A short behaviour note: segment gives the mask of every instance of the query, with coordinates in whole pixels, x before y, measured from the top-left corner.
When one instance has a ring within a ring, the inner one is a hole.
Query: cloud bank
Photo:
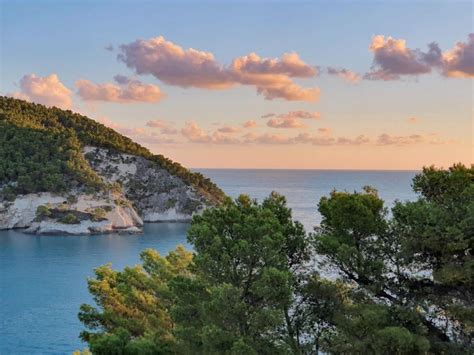
[[[77,88],[77,94],[85,101],[99,101],[121,103],[131,103],[136,102],[151,103],[155,103],[161,100],[164,96],[159,87],[152,84],[146,84],[136,80],[131,80],[124,76],[118,75],[115,78],[117,84],[109,83],[97,84],[85,79],[77,80],[75,84]]]
[[[425,53],[419,49],[412,49],[408,48],[404,39],[397,39],[380,35],[376,35],[372,39],[369,49],[374,54],[372,70],[364,75],[364,79],[375,80],[396,80],[402,77],[415,76],[431,73],[435,69],[439,70],[441,74],[447,77],[460,78],[470,78],[474,77],[474,34],[469,34],[466,42],[457,42],[454,47],[450,50],[443,52],[437,43],[433,42],[428,44],[428,49]]]
[[[192,48],[184,49],[161,36],[146,40],[140,39],[130,43],[121,45],[118,60],[123,62],[138,75],[150,74],[164,83],[185,88],[192,87],[206,89],[227,89],[237,85],[253,86],[266,100],[281,99],[292,101],[315,101],[319,99],[320,90],[316,88],[303,88],[293,82],[293,78],[311,78],[316,76],[316,70],[301,60],[297,53],[286,53],[280,58],[262,58],[254,53],[235,58],[229,66],[224,66],[217,61],[212,53],[198,50]]]

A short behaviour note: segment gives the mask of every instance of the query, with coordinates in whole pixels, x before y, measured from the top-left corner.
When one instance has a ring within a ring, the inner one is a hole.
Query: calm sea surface
[[[52,236],[37,236],[25,235],[18,231],[0,231],[0,354],[70,354],[73,350],[87,347],[77,337],[82,328],[76,314],[81,303],[91,302],[86,285],[86,278],[93,275],[92,271],[95,267],[110,262],[117,269],[138,263],[140,252],[146,248],[154,248],[164,254],[179,244],[187,245],[185,237],[187,225],[179,223],[147,224],[142,235]],[[308,230],[321,221],[315,209],[319,200],[333,189],[352,191],[359,190],[365,185],[375,187],[389,206],[396,200],[411,200],[417,196],[411,191],[411,180],[416,172],[359,171],[231,170],[207,170],[199,170],[209,177],[229,195],[235,197],[243,192],[261,200],[274,190],[286,196],[295,218],[303,223]]]

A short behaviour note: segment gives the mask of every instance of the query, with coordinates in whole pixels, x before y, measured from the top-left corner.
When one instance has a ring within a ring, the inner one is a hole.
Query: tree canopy
[[[333,192],[318,203],[323,222],[310,234],[299,223],[293,220],[284,197],[274,193],[260,203],[244,195],[234,201],[228,200],[220,207],[208,209],[194,218],[188,232],[188,240],[195,249],[192,254],[179,247],[164,258],[151,249],[142,253],[142,265],[115,272],[109,265],[96,269],[96,277],[89,280],[89,289],[97,306],[82,305],[79,317],[87,329],[81,335],[94,354],[309,354],[321,352],[332,354],[471,354],[474,350],[473,260],[474,228],[474,169],[455,164],[449,170],[427,168],[413,180],[413,189],[421,194],[415,202],[400,201],[389,211],[373,188],[366,187],[360,192]],[[320,275],[330,268],[337,271],[337,276],[329,279]]]

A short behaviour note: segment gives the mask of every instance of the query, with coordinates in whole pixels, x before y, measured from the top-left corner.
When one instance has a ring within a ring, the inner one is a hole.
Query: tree
[[[291,311],[295,298],[299,281],[297,273],[309,259],[309,239],[301,224],[292,221],[291,212],[282,196],[272,193],[261,205],[243,194],[235,201],[229,201],[221,208],[206,210],[202,216],[196,216],[188,233],[188,239],[193,245],[196,251],[193,269],[197,276],[194,280],[178,279],[173,285],[177,299],[177,303],[173,310],[184,349],[207,353],[212,352],[232,352],[236,349],[252,349],[257,353],[277,353],[298,352],[300,347]],[[196,298],[196,292],[201,296]]]
[[[294,221],[283,197],[274,192],[260,204],[244,195],[233,201],[229,199],[220,207],[208,209],[194,218],[188,231],[188,241],[193,245],[194,253],[185,252],[182,247],[163,258],[150,249],[142,253],[142,265],[116,272],[108,265],[96,269],[96,278],[89,280],[89,289],[97,306],[82,305],[79,317],[88,330],[81,334],[94,354],[312,354],[322,352],[329,354],[473,354],[473,307],[474,170],[457,164],[448,170],[427,168],[414,179],[414,189],[422,194],[417,201],[396,203],[390,214],[374,189],[367,187],[361,192],[333,192],[318,203],[322,221],[313,234],[307,234],[301,224]],[[338,271],[338,276],[331,280],[321,277],[314,265],[315,251],[323,260],[320,266]]]
[[[449,352],[463,353],[471,351],[473,346],[473,286],[474,202],[474,169],[456,165],[448,170],[427,168],[414,179],[414,190],[422,194],[416,202],[398,202],[392,210],[393,218],[388,220],[383,203],[374,190],[367,188],[361,193],[333,192],[329,198],[323,198],[318,207],[323,218],[321,226],[316,228],[315,243],[317,251],[326,257],[326,263],[337,267],[344,280],[360,291],[363,297],[336,319],[335,324],[342,349],[337,343],[331,350],[357,352],[365,348],[370,352],[407,352],[422,353],[428,348],[434,353]]]
[[[172,303],[173,296],[168,286],[168,281],[177,275],[185,275],[189,274],[188,267],[193,255],[185,251],[182,246],[178,246],[175,251],[171,252],[163,258],[156,251],[148,249],[141,253],[142,265],[125,268],[123,272],[113,271],[110,265],[102,266],[95,270],[96,277],[88,280],[89,292],[93,295],[94,301],[100,309],[87,305],[82,305],[80,310],[79,317],[88,330],[81,332],[81,338],[89,343],[90,350],[95,354],[168,354],[172,351],[174,344],[174,338],[172,332],[173,324],[169,314],[169,308]]]

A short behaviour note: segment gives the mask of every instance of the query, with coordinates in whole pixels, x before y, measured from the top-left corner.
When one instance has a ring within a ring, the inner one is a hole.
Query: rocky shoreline
[[[115,187],[109,191],[93,194],[88,194],[80,190],[72,190],[60,195],[47,192],[15,196],[15,201],[0,201],[0,229],[23,229],[25,233],[40,234],[82,235],[87,234],[118,233],[141,233],[144,222],[190,222],[194,213],[199,213],[211,204],[208,200],[179,178],[162,169],[157,163],[138,156],[120,153],[102,148],[85,147],[83,153],[93,170],[108,184]]]

